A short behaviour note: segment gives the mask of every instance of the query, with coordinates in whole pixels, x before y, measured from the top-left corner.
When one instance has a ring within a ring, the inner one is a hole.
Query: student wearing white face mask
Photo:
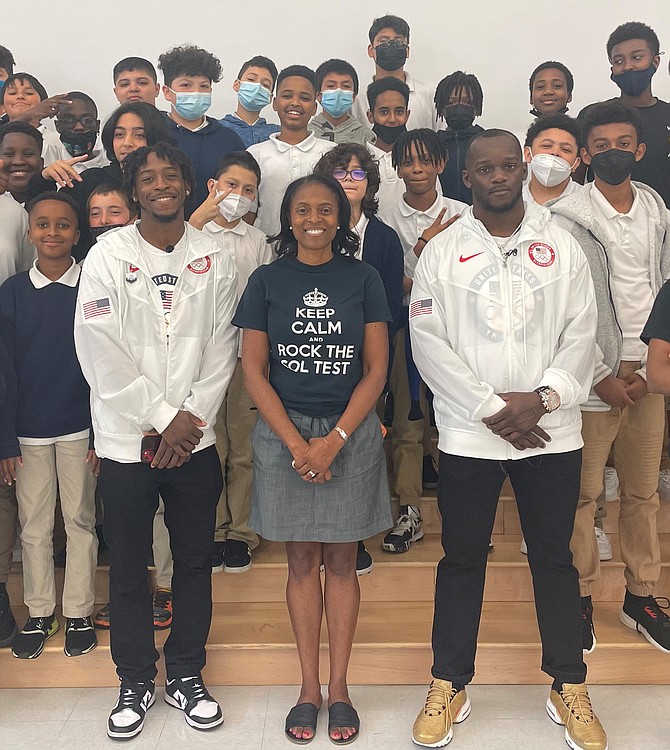
[[[522,196],[525,203],[534,202],[541,205],[568,195],[575,191],[579,186],[571,177],[580,164],[579,151],[579,126],[575,119],[563,114],[556,114],[538,118],[529,128],[525,137],[524,159],[528,164],[530,179],[524,184]]]
[[[226,481],[218,504],[212,563],[214,573],[223,570],[228,573],[244,572],[251,567],[251,551],[260,543],[257,534],[248,527],[251,504],[252,458],[250,436],[256,421],[257,412],[245,388],[241,362],[242,340],[240,335],[238,358],[228,390],[218,414],[214,429],[217,437],[217,449]],[[214,178],[208,181],[209,196],[191,216],[189,223],[209,235],[233,258],[237,270],[238,300],[242,296],[251,273],[257,268],[270,262],[272,258],[271,248],[263,232],[241,220],[255,202],[261,174],[257,161],[246,151],[228,153],[220,162]]]
[[[272,102],[273,93],[278,73],[276,66],[272,60],[266,57],[258,55],[245,62],[242,66],[233,85],[233,89],[237,94],[238,104],[234,113],[228,114],[219,121],[222,125],[235,131],[242,140],[246,149],[251,145],[267,141],[272,133],[279,132],[280,128],[276,123],[268,123],[260,114],[261,110]]]

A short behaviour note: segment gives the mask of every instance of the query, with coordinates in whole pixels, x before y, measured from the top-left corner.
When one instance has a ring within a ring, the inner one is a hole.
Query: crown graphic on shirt
[[[314,290],[309,292],[303,296],[303,300],[306,306],[311,307],[324,307],[327,303],[329,298],[325,293],[321,292],[315,286]]]

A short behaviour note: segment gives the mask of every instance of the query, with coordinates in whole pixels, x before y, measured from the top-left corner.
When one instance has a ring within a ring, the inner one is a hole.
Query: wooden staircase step
[[[436,567],[442,555],[439,535],[428,533],[421,541],[414,544],[407,553],[396,555],[381,551],[382,533],[365,542],[375,564],[372,574],[360,577],[362,601],[433,602]],[[250,571],[234,575],[222,573],[213,575],[213,601],[218,602],[284,602],[287,571],[286,558],[283,544],[263,541],[253,554],[253,565]],[[489,556],[485,594],[485,601],[533,601],[532,583],[526,556],[520,552],[521,535],[494,535],[494,550]],[[601,578],[593,588],[592,595],[594,601],[619,601],[625,585],[617,535],[612,533],[613,561],[601,563]],[[662,572],[657,591],[661,594],[670,593],[670,534],[661,534]],[[99,568],[96,577],[96,602],[102,604],[108,601],[108,568]],[[20,570],[16,569],[9,578],[8,589],[11,602],[20,603],[23,596]],[[61,597],[64,575],[63,569],[56,570],[57,596]]]
[[[209,685],[236,684],[243,685],[299,684],[299,671],[296,651],[285,603],[217,603],[215,608],[208,646],[208,661],[204,676]],[[429,682],[432,659],[430,644],[433,603],[417,603],[401,606],[394,602],[364,602],[361,607],[349,673],[350,684],[423,684]],[[544,684],[549,679],[540,671],[541,651],[533,605],[525,602],[504,603],[490,602],[484,605],[479,639],[476,682],[483,684]],[[599,647],[587,659],[590,683],[633,684],[670,684],[670,670],[659,667],[663,658],[645,639],[619,622],[620,602],[596,605],[594,618]],[[63,628],[47,644],[42,655],[36,661],[15,660],[8,649],[0,650],[0,688],[37,687],[114,686],[118,683],[109,653],[109,634],[99,630],[99,647],[87,656],[71,659],[63,654]],[[328,663],[326,627],[324,623],[321,636],[321,678],[327,682]],[[155,638],[160,648],[167,637],[167,633],[158,633]],[[16,617],[21,621],[26,615],[25,608],[16,607]]]

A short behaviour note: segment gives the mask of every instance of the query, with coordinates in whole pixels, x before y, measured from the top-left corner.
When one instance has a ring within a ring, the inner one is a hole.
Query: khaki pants
[[[0,583],[7,583],[11,567],[14,543],[16,538],[17,510],[15,485],[9,486],[0,481]]]
[[[22,446],[23,467],[18,467],[16,488],[23,557],[24,600],[31,617],[49,616],[53,613],[56,603],[53,556],[53,535],[57,488],[58,487],[67,540],[67,551],[63,597],[63,615],[72,619],[91,615],[94,605],[94,587],[98,542],[95,530],[95,479],[85,461],[89,439],[59,442],[44,446]]]
[[[251,439],[251,434],[257,418],[257,411],[245,387],[241,362],[238,358],[228,389],[215,423],[216,445],[224,478],[224,487],[217,506],[215,535],[214,540],[219,542],[231,539],[245,542],[251,550],[259,545],[259,537],[248,526],[251,504],[251,492],[253,475]]]
[[[424,455],[432,455],[437,465],[437,448],[433,444],[430,433],[429,409],[425,396],[425,385],[421,383],[421,408],[424,415],[424,419],[413,421],[408,419],[411,403],[407,373],[405,349],[405,328],[398,330],[395,336],[395,348],[390,377],[390,389],[393,395],[394,403],[392,442],[394,475],[393,480],[393,494],[398,497],[401,505],[418,505],[423,491],[422,479]]]
[[[170,545],[170,536],[164,520],[165,507],[163,499],[159,495],[159,502],[158,509],[154,517],[153,528],[153,550],[154,562],[156,570],[155,577],[157,587],[171,590],[172,586],[173,564],[173,560]]]
[[[580,495],[571,545],[575,566],[579,572],[581,596],[589,596],[591,584],[598,579],[600,570],[599,556],[593,528],[596,499],[603,489],[603,472],[611,447],[619,478],[621,503],[619,518],[619,538],[627,588],[635,596],[652,596],[660,575],[660,549],[655,518],[660,504],[657,490],[658,476],[663,439],[665,415],[664,397],[657,394],[648,394],[634,404],[624,409],[614,408],[607,412],[582,412],[582,433],[584,441]],[[625,377],[639,368],[639,363],[622,362],[619,372],[619,377]]]

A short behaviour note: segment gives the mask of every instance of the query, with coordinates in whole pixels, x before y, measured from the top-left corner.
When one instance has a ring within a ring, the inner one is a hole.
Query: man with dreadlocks
[[[475,75],[466,73],[459,70],[441,80],[436,89],[434,100],[438,119],[446,122],[447,128],[437,132],[447,148],[448,158],[444,169],[439,177],[444,195],[468,204],[472,204],[472,192],[464,183],[462,176],[466,151],[469,143],[474,136],[484,129],[474,123],[475,118],[482,115],[483,107],[483,92],[480,84]]]

